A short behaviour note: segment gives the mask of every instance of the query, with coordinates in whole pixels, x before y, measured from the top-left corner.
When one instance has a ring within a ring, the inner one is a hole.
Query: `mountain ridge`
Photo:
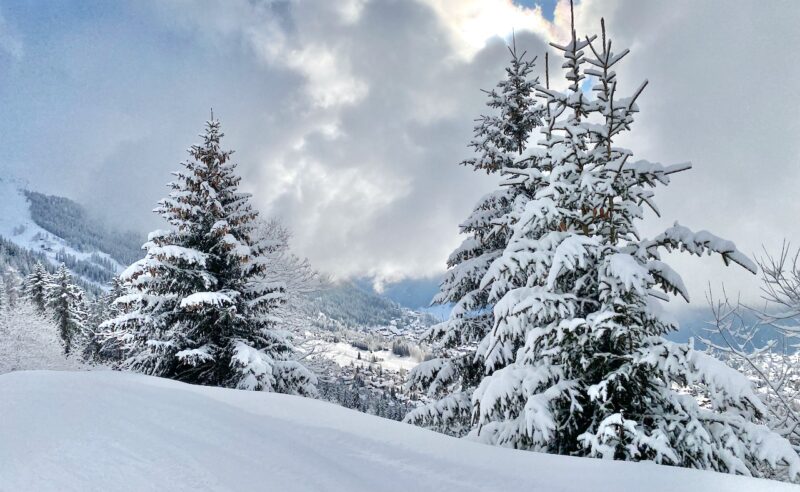
[[[17,270],[22,275],[29,273],[34,261],[42,261],[51,270],[63,262],[82,285],[96,291],[105,289],[108,282],[130,262],[136,259],[133,251],[137,250],[135,234],[118,232],[92,219],[81,205],[67,198],[53,195],[46,195],[29,189],[26,182],[3,176],[0,180],[0,237],[3,241],[2,258],[7,265]]]

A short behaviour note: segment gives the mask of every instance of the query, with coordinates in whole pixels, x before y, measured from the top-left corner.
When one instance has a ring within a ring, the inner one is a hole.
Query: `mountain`
[[[132,233],[125,233],[114,230],[95,220],[78,204],[64,197],[52,196],[29,190],[23,182],[10,178],[0,178],[0,259],[23,274],[27,274],[35,261],[42,261],[52,269],[63,261],[81,283],[95,290],[104,287],[111,278],[129,264],[142,256],[140,246],[144,239]]]
[[[144,238],[133,233],[116,230],[91,217],[82,206],[68,198],[43,194],[29,189],[24,182],[3,176],[0,180],[0,265],[6,264],[14,268],[23,275],[29,273],[36,261],[42,261],[52,270],[63,261],[82,286],[96,292],[105,287],[115,274],[143,256],[141,248]],[[342,327],[364,329],[394,326],[401,330],[413,326],[417,328],[429,325],[433,319],[410,309],[428,304],[430,286],[417,288],[413,281],[389,285],[387,291],[390,296],[380,294],[373,289],[371,283],[343,281],[331,284],[328,288],[309,296],[309,315],[316,318],[321,314],[327,321]]]
[[[428,308],[434,296],[438,292],[442,279],[441,275],[440,276],[427,277],[407,278],[402,280],[391,282],[383,282],[377,283],[373,277],[360,277],[352,281],[363,290],[379,294],[392,300],[402,306],[412,309]],[[380,288],[375,288],[377,284]]]
[[[373,331],[395,330],[399,332],[409,331],[420,332],[434,322],[433,318],[403,306],[388,298],[375,292],[370,286],[364,287],[357,282],[344,280],[332,283],[325,288],[309,294],[306,309],[308,315],[317,319],[317,323],[324,328],[339,328],[362,329]]]
[[[350,410],[317,400],[279,394],[196,386],[143,375],[106,371],[67,372],[17,371],[0,377],[0,490],[74,491],[83,490],[165,490],[176,491],[219,490],[342,491],[353,492],[373,490],[404,492],[426,490],[462,492],[484,491],[651,492],[701,491],[706,492],[785,492],[798,489],[795,485],[731,475],[650,464],[551,455],[483,445]]]
[[[377,283],[373,277],[359,277],[352,282],[365,291],[391,300],[404,307],[420,313],[424,313],[437,322],[447,320],[453,307],[449,304],[441,305],[431,305],[432,298],[438,293],[440,285],[443,279],[441,275],[429,277],[408,278],[398,281]]]

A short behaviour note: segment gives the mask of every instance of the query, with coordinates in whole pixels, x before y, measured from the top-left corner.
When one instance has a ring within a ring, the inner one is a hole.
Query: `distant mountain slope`
[[[443,278],[440,276],[433,277],[407,278],[402,280],[391,282],[384,282],[379,290],[375,290],[375,284],[374,279],[367,277],[361,277],[352,281],[361,288],[369,292],[373,292],[381,295],[401,305],[411,309],[428,308],[434,296],[438,291]]]
[[[326,288],[309,295],[311,310],[323,313],[328,317],[350,327],[388,324],[393,319],[403,316],[403,308],[391,300],[368,291],[349,281],[341,281],[333,284]]]
[[[421,327],[429,325],[433,322],[433,318],[402,306],[395,302],[375,292],[370,287],[364,288],[351,281],[339,281],[322,290],[309,294],[306,309],[310,316],[315,317],[321,314],[336,325],[347,328],[367,328],[378,329],[392,326],[401,331],[410,328],[417,330]]]
[[[141,246],[143,238],[131,232],[121,232],[113,230],[89,216],[82,206],[66,198],[57,196],[47,195],[32,191],[24,191],[29,201],[31,217],[35,223],[56,236],[60,237],[77,250],[82,252],[103,251],[119,263],[126,266],[143,257]]]
[[[270,490],[292,492],[426,491],[451,492],[504,491],[619,492],[777,492],[797,490],[797,486],[766,480],[660,465],[552,455],[483,445],[350,410],[326,402],[287,395],[197,386],[142,375],[107,371],[75,372],[15,372],[0,377],[0,490],[75,491],[129,491],[154,490],[185,491]]]
[[[118,272],[141,255],[137,243],[142,243],[133,234],[115,232],[92,220],[80,205],[66,198],[46,195],[28,190],[23,183],[7,177],[0,180],[0,259],[24,275],[30,271],[32,261],[45,261],[52,267],[64,262],[75,276],[84,283],[96,288],[103,286]]]

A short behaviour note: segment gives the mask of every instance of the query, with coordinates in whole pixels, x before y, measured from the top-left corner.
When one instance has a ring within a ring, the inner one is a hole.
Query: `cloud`
[[[263,4],[237,3],[231,9],[244,19],[233,23],[230,12],[220,15],[219,25],[213,30],[215,14],[161,10],[162,17],[181,16],[184,28],[216,45],[241,44],[270,70],[284,70],[300,75],[303,84],[282,101],[271,99],[267,87],[262,101],[252,111],[271,111],[271,121],[263,129],[263,138],[247,143],[249,179],[258,204],[265,212],[280,215],[294,228],[296,246],[321,268],[341,276],[368,274],[393,278],[442,272],[445,258],[458,243],[457,224],[467,216],[477,198],[497,185],[494,180],[458,166],[458,162],[469,155],[467,147],[475,117],[483,110],[484,98],[479,89],[492,87],[501,76],[508,57],[504,41],[493,31],[479,32],[481,48],[475,50],[473,33],[458,26],[470,26],[482,10],[459,13],[457,20],[442,16],[447,5],[430,5],[425,2],[361,2],[343,11],[332,2],[287,3],[285,8],[264,8]],[[543,41],[522,28],[517,35],[520,46],[540,54],[545,48]],[[502,8],[528,16],[532,11],[513,7],[509,1]],[[242,126],[241,115],[233,115],[231,123]]]
[[[295,247],[322,269],[340,276],[373,274],[386,279],[441,273],[448,253],[459,243],[458,226],[480,196],[496,188],[496,180],[457,165],[468,156],[474,118],[485,110],[482,89],[491,88],[502,75],[508,56],[505,44],[514,29],[518,46],[540,56],[550,41],[564,42],[569,36],[568,2],[559,1],[550,23],[538,8],[524,8],[505,0],[210,1],[171,1],[137,2],[77,20],[44,25],[34,36],[22,29],[20,35],[39,42],[27,45],[23,71],[0,74],[0,104],[15,123],[0,122],[0,130],[16,143],[7,158],[29,170],[31,181],[51,192],[75,196],[118,223],[143,228],[157,225],[149,212],[186,148],[194,142],[211,105],[222,119],[228,147],[236,149],[244,186],[264,213],[281,216],[295,230]],[[633,133],[619,144],[633,149],[637,157],[666,163],[693,160],[695,167],[656,195],[664,219],[649,217],[642,231],[650,236],[676,219],[693,228],[705,228],[736,241],[747,253],[777,246],[783,237],[798,237],[800,202],[793,200],[800,167],[800,130],[790,89],[800,70],[794,45],[800,36],[792,24],[800,5],[789,2],[767,7],[745,2],[643,2],[632,0],[582,0],[576,7],[578,33],[597,32],[602,15],[616,47],[633,49],[618,71],[623,90],[632,90],[644,79],[650,80]],[[717,259],[677,258],[675,263],[698,302],[709,280],[752,291],[756,280],[741,272],[720,267]],[[30,26],[41,22],[41,12],[31,11]],[[559,63],[554,59],[550,75],[555,79]]]
[[[455,51],[459,56],[469,59],[485,47],[488,41],[494,37],[509,39],[514,31],[527,31],[535,33],[542,39],[549,39],[553,37],[554,25],[544,17],[541,7],[537,6],[531,8],[516,4],[510,0],[475,0],[471,1],[451,0],[422,0],[425,4],[429,5],[440,19],[444,28],[453,42]]]
[[[795,218],[800,212],[800,202],[792,198],[800,180],[800,122],[787,85],[800,78],[800,59],[795,50],[775,48],[800,43],[800,34],[790,20],[800,18],[800,4],[791,1],[764,7],[745,1],[723,2],[696,2],[685,0],[666,3],[584,0],[576,10],[582,30],[599,30],[599,17],[604,14],[609,32],[617,48],[630,47],[631,53],[618,70],[621,83],[629,92],[647,78],[650,82],[640,101],[641,113],[632,133],[620,144],[635,150],[637,157],[666,163],[692,161],[693,169],[675,177],[672,185],[656,194],[663,218],[649,217],[642,230],[650,236],[677,220],[693,229],[708,229],[735,242],[744,252],[758,257],[764,250],[776,251],[783,239],[800,239],[800,224]],[[702,303],[709,283],[717,291],[721,283],[727,283],[729,292],[741,290],[750,301],[759,298],[757,279],[738,268],[725,268],[719,259],[672,255],[675,268],[684,275],[694,301]]]

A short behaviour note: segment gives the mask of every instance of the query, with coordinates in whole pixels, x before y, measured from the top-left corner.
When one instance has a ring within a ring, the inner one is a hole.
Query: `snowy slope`
[[[336,362],[340,366],[348,366],[352,364],[363,367],[374,363],[369,358],[373,356],[377,358],[377,362],[384,370],[397,371],[404,370],[408,371],[420,364],[411,357],[402,357],[393,353],[389,350],[380,350],[372,352],[361,351],[349,343],[343,342],[330,342],[318,339],[307,342],[310,348],[319,353],[324,357]]]
[[[640,463],[627,463],[554,456],[490,447],[456,439],[316,401],[297,397],[193,386],[139,375],[100,371],[94,372],[17,372],[0,376],[0,491],[215,490],[334,491],[547,491],[628,491],[778,492],[798,489],[781,483]]]
[[[65,253],[87,261],[91,260],[92,252],[83,252],[75,250],[64,240],[50,233],[35,223],[31,217],[28,200],[19,182],[5,178],[0,178],[0,227],[0,235],[25,248],[42,252],[55,263],[55,254],[63,249]],[[119,263],[104,252],[94,252],[111,262],[119,269],[123,268]]]
[[[56,256],[60,253],[72,256],[77,260],[93,263],[96,256],[108,261],[112,268],[118,272],[124,267],[116,260],[106,253],[101,251],[80,251],[72,247],[68,242],[43,228],[34,221],[31,214],[29,199],[25,195],[25,184],[13,178],[0,178],[0,236],[12,242],[22,248],[41,253],[54,265],[60,264]],[[72,272],[79,276],[79,272]]]

